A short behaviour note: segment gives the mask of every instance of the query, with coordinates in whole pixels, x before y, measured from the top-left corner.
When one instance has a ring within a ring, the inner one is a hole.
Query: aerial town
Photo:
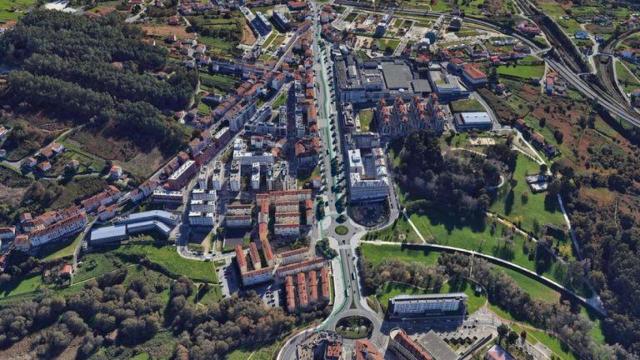
[[[640,309],[634,296],[640,289],[640,3],[632,0],[478,0],[318,1],[234,0],[0,1],[0,359],[48,359],[507,360],[637,359],[640,355]]]

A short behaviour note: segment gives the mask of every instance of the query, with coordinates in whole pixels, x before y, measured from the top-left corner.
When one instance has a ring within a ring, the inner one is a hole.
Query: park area
[[[438,293],[463,292],[469,297],[467,305],[469,315],[484,306],[485,306],[513,327],[520,329],[526,329],[529,334],[533,335],[531,340],[532,344],[540,342],[550,349],[558,359],[569,360],[577,360],[576,356],[566,349],[557,338],[541,329],[535,328],[531,324],[517,320],[513,315],[487,300],[486,295],[475,293],[475,287],[465,280],[459,288],[452,288],[448,282],[444,283]],[[364,243],[360,247],[361,255],[370,263],[379,264],[386,260],[391,259],[407,263],[416,262],[426,266],[437,266],[440,253],[435,251],[423,251],[406,249],[398,245],[377,245]],[[533,279],[511,270],[495,266],[495,271],[500,271],[505,273],[515,281],[519,287],[526,292],[533,298],[548,302],[557,302],[560,298],[560,294]],[[411,285],[393,282],[379,287],[376,293],[368,298],[368,302],[374,306],[379,306],[382,311],[386,311],[389,299],[400,294],[413,295],[425,294],[430,292]],[[592,315],[583,307],[581,311],[582,316],[596,322],[590,334],[599,344],[604,341],[599,320]]]

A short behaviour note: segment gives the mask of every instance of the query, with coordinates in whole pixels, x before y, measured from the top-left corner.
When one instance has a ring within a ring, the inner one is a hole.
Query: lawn
[[[544,75],[545,65],[502,65],[497,67],[497,73],[500,75],[515,77],[526,79],[533,79],[531,78],[540,79]]]
[[[551,224],[561,226],[565,225],[564,217],[558,207],[557,200],[553,199],[546,200],[546,193],[535,194],[531,192],[528,185],[525,180],[525,176],[531,174],[537,174],[539,171],[539,165],[525,156],[518,155],[516,167],[513,176],[513,180],[507,183],[504,187],[500,189],[496,202],[490,207],[490,211],[501,215],[528,231],[534,231],[534,222],[537,221],[540,226],[547,224]],[[522,197],[526,193],[526,200]]]
[[[0,293],[0,299],[4,299],[10,297],[24,294],[31,293],[37,290],[44,285],[40,274],[35,274],[21,280],[15,287],[11,288],[4,288]]]
[[[72,257],[74,252],[76,248],[82,240],[84,233],[80,232],[72,242],[53,252],[44,257],[43,261],[50,261],[64,258],[68,258]]]
[[[160,247],[149,244],[129,243],[121,246],[115,251],[118,253],[132,255],[136,255],[148,258],[152,262],[159,264],[171,272],[178,275],[184,275],[195,281],[212,283],[217,284],[218,281],[213,263],[209,262],[197,261],[184,259],[179,255],[174,247],[164,246]]]
[[[464,99],[452,101],[450,104],[452,112],[482,112],[486,110],[479,101],[473,98]]]
[[[404,249],[400,246],[392,245],[379,245],[363,243],[360,246],[360,250],[365,259],[375,265],[379,264],[387,260],[395,260],[405,262],[418,262],[424,265],[429,266],[437,265],[438,257],[440,256],[440,252],[425,250],[418,250]]]
[[[198,38],[199,42],[205,44],[207,47],[213,54],[228,57],[230,57],[232,53],[234,53],[236,49],[237,43],[228,41],[224,39],[208,36],[199,36]]]
[[[514,270],[500,267],[494,268],[504,273],[514,280],[522,290],[529,294],[532,298],[547,302],[555,303],[559,300],[560,296],[558,292],[535,280]]]
[[[206,116],[210,115],[211,111],[211,108],[205,103],[201,101],[200,100],[197,107],[199,115]]]
[[[405,262],[418,262],[424,265],[429,266],[437,265],[437,260],[441,253],[434,251],[425,251],[402,249],[401,246],[391,245],[377,245],[364,243],[360,245],[361,253],[367,261],[375,265],[379,264],[389,259]],[[527,276],[512,270],[501,267],[495,266],[496,271],[502,271],[510,277],[525,291],[534,298],[544,301],[557,302],[560,296],[559,293],[543,284]],[[472,298],[473,289],[469,286],[464,289],[451,289],[445,284],[441,290],[440,293],[463,291]],[[402,287],[391,286],[387,290],[392,293],[386,299],[399,294],[403,291]],[[413,292],[418,293],[419,289],[414,289]],[[478,303],[474,303],[474,308]],[[466,293],[469,289],[470,293]]]
[[[286,104],[287,96],[287,92],[283,91],[282,91],[274,101],[273,100],[272,107],[273,109],[277,109],[280,107],[285,105]]]
[[[5,22],[11,20],[16,20],[25,14],[28,9],[32,7],[36,4],[36,0],[5,0],[0,2],[0,22]]]
[[[396,39],[376,39],[376,41],[377,47],[379,51],[387,52],[391,52],[392,53],[397,48],[400,43],[400,40]]]
[[[361,129],[362,132],[366,132],[370,131],[370,129],[371,123],[373,119],[374,113],[373,109],[364,109],[359,111],[359,118]]]
[[[404,217],[399,217],[391,227],[382,230],[369,232],[365,237],[365,240],[377,240],[397,242],[420,243],[421,240],[409,224]]]
[[[524,251],[526,245],[532,248],[530,241],[517,234],[513,234],[512,245],[508,246],[507,233],[508,229],[500,223],[495,223],[495,231],[491,231],[491,223],[483,227],[478,226],[473,228],[469,226],[459,224],[450,220],[434,215],[423,215],[413,214],[410,218],[427,241],[438,244],[476,251],[501,258],[519,265],[531,270],[535,270],[535,264]]]
[[[94,252],[84,255],[81,259],[78,268],[73,278],[74,284],[96,277],[124,266],[124,263],[112,253],[106,252]]]

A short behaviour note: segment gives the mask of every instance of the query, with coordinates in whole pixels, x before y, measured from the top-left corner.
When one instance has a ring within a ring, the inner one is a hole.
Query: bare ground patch
[[[254,34],[248,24],[246,20],[244,20],[243,23],[243,32],[241,42],[241,44],[249,45],[253,45],[256,41],[256,38]]]
[[[179,39],[184,39],[190,37],[190,35],[186,30],[184,26],[156,25],[145,25],[141,27],[146,34],[145,35],[155,37],[160,37],[164,38],[168,36],[175,35]]]

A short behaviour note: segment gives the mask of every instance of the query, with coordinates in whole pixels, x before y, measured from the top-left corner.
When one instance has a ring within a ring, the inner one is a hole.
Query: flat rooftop
[[[404,89],[411,90],[412,86],[411,82],[414,80],[412,72],[410,68],[407,64],[399,62],[382,62],[381,65],[383,74],[387,88],[391,90]]]
[[[443,360],[457,360],[458,356],[445,341],[440,338],[432,329],[426,334],[417,340],[431,355],[432,355],[434,359]]]
[[[462,112],[460,115],[465,125],[476,125],[489,124],[492,122],[490,116],[485,112]]]

